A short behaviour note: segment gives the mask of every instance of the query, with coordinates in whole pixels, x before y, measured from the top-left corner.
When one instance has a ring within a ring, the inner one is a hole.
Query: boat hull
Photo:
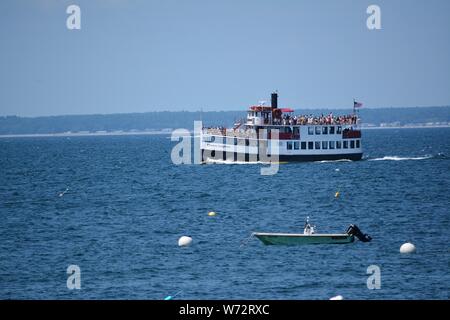
[[[279,155],[278,162],[302,162],[325,161],[331,161],[344,160],[357,161],[362,159],[363,153],[348,153],[344,154],[330,154],[290,155]],[[249,156],[249,154],[232,153],[220,152],[218,151],[214,153],[212,157],[204,157],[204,150],[202,150],[202,157],[203,161],[212,160],[221,161],[219,160],[230,161],[237,161],[241,159],[246,162],[253,162],[248,159],[255,158],[254,155]]]
[[[353,153],[349,154],[334,154],[312,155],[279,155],[279,162],[298,162],[319,161],[327,161],[346,160],[357,161],[362,159],[362,153]]]
[[[253,235],[266,245],[297,245],[320,244],[345,244],[354,242],[354,236],[346,234],[314,234],[310,235],[300,234],[262,233],[254,233]]]

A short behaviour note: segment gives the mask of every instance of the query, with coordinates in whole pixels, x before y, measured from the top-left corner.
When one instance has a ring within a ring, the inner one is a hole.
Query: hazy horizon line
[[[55,117],[78,116],[97,116],[120,115],[138,114],[157,113],[178,113],[182,112],[191,113],[206,112],[210,113],[217,112],[245,112],[248,110],[206,110],[202,109],[196,110],[186,110],[182,109],[178,110],[165,110],[137,112],[130,111],[130,112],[97,113],[82,113],[78,114],[74,113],[62,114],[34,115],[0,115],[0,117],[5,118],[9,117],[26,118],[40,118]],[[368,109],[372,110],[393,109],[423,108],[446,108],[450,107],[450,104],[446,105],[434,106],[433,105],[423,106],[408,106],[372,107],[364,107],[358,109],[360,110]],[[307,110],[313,111],[318,110],[348,110],[352,111],[354,109],[350,107],[314,107],[310,108],[302,108],[298,109],[292,108],[297,112],[304,113],[308,113]],[[301,110],[305,110],[305,112],[300,112]]]

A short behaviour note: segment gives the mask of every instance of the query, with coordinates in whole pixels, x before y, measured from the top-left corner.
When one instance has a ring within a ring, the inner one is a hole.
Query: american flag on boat
[[[354,108],[361,108],[363,105],[363,103],[355,101],[354,102]]]

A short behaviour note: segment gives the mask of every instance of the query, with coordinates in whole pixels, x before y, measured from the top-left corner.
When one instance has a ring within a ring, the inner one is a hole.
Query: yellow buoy
[[[340,194],[340,193],[338,190],[335,194],[335,198],[338,198]]]
[[[215,216],[216,214],[216,213],[212,211],[208,213],[208,216]]]

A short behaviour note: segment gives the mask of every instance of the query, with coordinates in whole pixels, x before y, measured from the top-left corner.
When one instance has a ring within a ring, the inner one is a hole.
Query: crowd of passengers
[[[273,119],[273,124],[278,125],[335,125],[333,124],[340,125],[349,125],[357,123],[357,116],[353,114],[349,115],[335,116],[331,113],[326,116],[322,115],[317,117],[312,115],[299,115],[291,116],[287,114],[283,114],[281,118],[277,118]]]
[[[356,124],[358,119],[356,115],[351,115],[335,116],[331,113],[326,116],[322,115],[317,117],[310,115],[290,116],[286,114],[282,115],[282,117],[273,119],[273,125],[349,125]],[[209,133],[218,134],[224,134],[228,131],[230,133],[234,134],[239,133],[245,135],[249,134],[254,133],[252,129],[239,129],[235,128],[234,130],[227,129],[221,125],[216,127],[210,127],[206,128]]]

